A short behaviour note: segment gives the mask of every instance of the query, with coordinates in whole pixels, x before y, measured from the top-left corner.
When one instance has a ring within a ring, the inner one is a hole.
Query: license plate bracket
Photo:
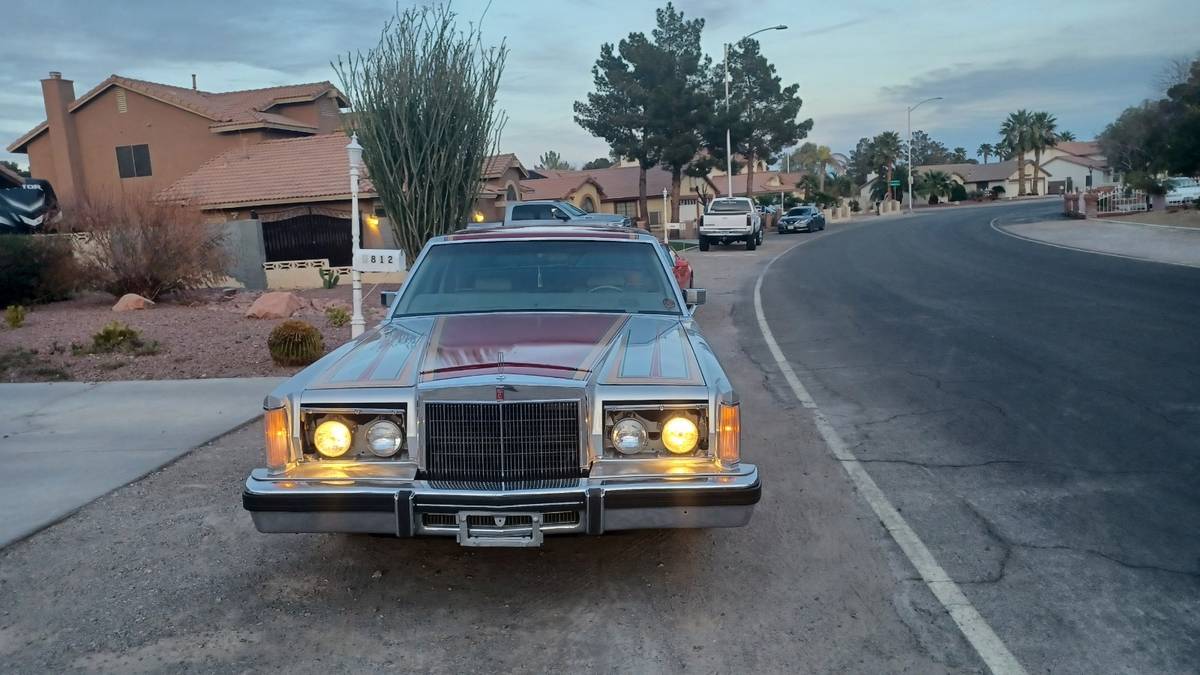
[[[461,546],[484,547],[539,547],[543,544],[542,521],[542,514],[534,512],[518,513],[501,513],[485,511],[458,511],[457,516],[458,527],[457,540]],[[520,522],[520,525],[509,525],[510,521]]]

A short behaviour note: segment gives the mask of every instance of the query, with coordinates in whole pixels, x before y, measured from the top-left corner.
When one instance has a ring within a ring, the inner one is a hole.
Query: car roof
[[[605,239],[654,242],[659,240],[647,232],[616,225],[576,225],[551,226],[541,225],[513,225],[484,229],[460,230],[452,234],[442,236],[432,239],[430,243],[439,243],[459,241],[480,241],[514,239],[541,239],[545,240],[566,239]]]

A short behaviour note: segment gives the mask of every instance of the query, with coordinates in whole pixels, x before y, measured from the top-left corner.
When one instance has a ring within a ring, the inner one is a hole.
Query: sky
[[[913,125],[951,147],[994,142],[1003,116],[1018,108],[1049,111],[1081,139],[1091,139],[1124,108],[1161,95],[1160,77],[1171,59],[1200,54],[1200,3],[1193,0],[1139,0],[1134,11],[1126,0],[983,3],[854,0],[826,3],[785,0],[676,0],[676,8],[705,19],[704,48],[718,61],[723,44],[763,27],[783,23],[789,29],[759,34],[763,52],[776,66],[785,83],[798,83],[804,103],[800,117],[815,120],[808,140],[848,153],[858,139],[887,129],[905,133],[906,107],[927,97],[943,96],[913,112]],[[5,0],[5,36],[0,45],[0,157],[26,165],[26,157],[1,150],[45,118],[39,80],[55,69],[74,82],[78,96],[112,73],[185,87],[196,72],[201,90],[219,91],[338,79],[330,63],[340,55],[374,46],[385,21],[396,12],[396,0],[202,0],[118,0]],[[554,149],[575,165],[607,154],[607,146],[573,122],[572,102],[584,99],[592,86],[591,68],[603,43],[653,29],[656,2],[625,0],[457,0],[451,4],[463,23],[481,22],[484,40],[510,49],[497,104],[508,114],[500,151],[514,152],[530,167],[544,151]]]

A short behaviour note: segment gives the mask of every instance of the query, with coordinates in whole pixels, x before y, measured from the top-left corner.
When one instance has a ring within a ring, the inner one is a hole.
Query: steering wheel
[[[592,293],[600,291],[609,291],[622,292],[624,289],[611,285],[601,285],[589,289],[587,293]]]

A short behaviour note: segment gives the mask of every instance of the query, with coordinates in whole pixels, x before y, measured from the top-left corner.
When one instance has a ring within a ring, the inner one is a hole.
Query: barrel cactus
[[[322,336],[319,330],[306,322],[298,320],[287,320],[275,327],[268,338],[268,347],[273,361],[280,366],[303,366],[311,364],[323,355],[325,348]]]

